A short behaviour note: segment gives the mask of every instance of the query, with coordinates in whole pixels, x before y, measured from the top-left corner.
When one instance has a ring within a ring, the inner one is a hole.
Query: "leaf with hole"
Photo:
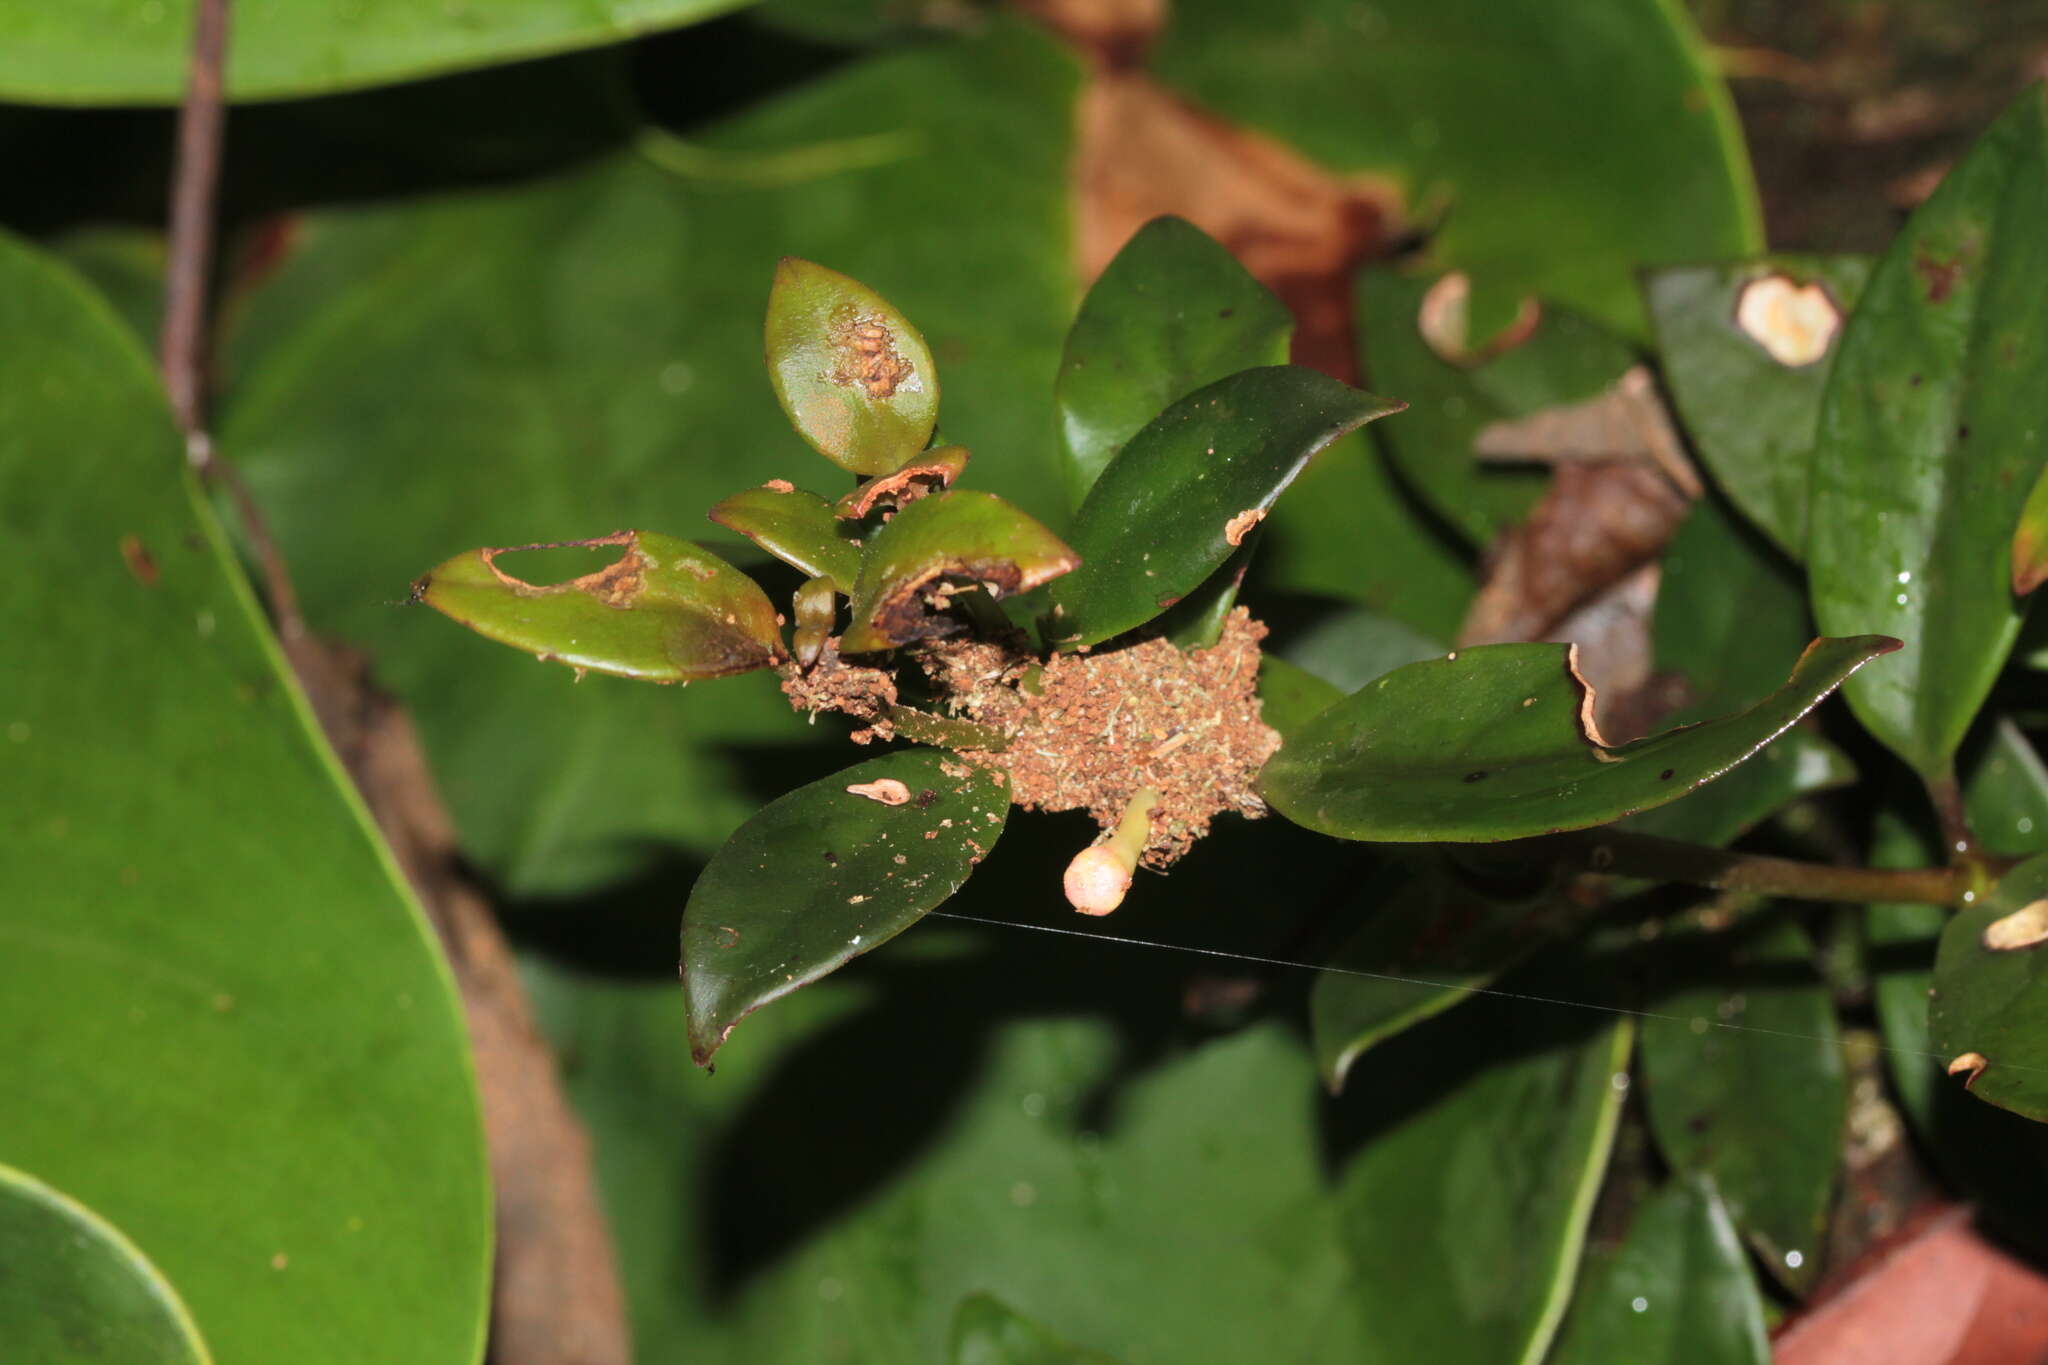
[[[1569,645],[1534,644],[1480,646],[1396,670],[1331,707],[1296,733],[1264,767],[1259,786],[1276,810],[1306,828],[1345,838],[1384,841],[1484,842],[1535,836],[1601,824],[1666,804],[1753,757],[1868,660],[1897,648],[1897,641],[1872,636],[1814,642],[1800,657],[1787,683],[1747,710],[1610,749],[1588,728],[1589,691],[1577,676]]]
[[[579,669],[653,682],[683,682],[728,676],[770,666],[782,655],[780,629],[768,598],[750,578],[688,541],[646,532],[624,531],[590,540],[470,551],[443,563],[415,582],[412,596],[485,637]],[[498,557],[524,550],[601,549],[618,551],[606,566],[549,586],[524,582],[496,564]]]
[[[1102,471],[1128,441],[1168,407],[1194,391],[1245,369],[1285,364],[1294,327],[1292,314],[1221,245],[1182,218],[1161,217],[1146,224],[1125,244],[1087,293],[1067,338],[1054,393],[1061,437],[1061,471],[1074,505],[1079,506]]]
[[[0,1165],[0,1279],[0,1339],[7,1343],[9,1365],[210,1365],[209,1351],[174,1289],[136,1245],[95,1212],[21,1172]]]
[[[1335,440],[1403,407],[1299,366],[1278,366],[1247,370],[1198,390],[1170,407],[1125,444],[1087,493],[1068,535],[1082,566],[1054,587],[1053,639],[1065,646],[1091,645],[1147,623],[1193,591],[1233,553],[1314,455]]]
[[[838,592],[849,595],[859,572],[860,542],[850,535],[830,504],[817,495],[777,481],[731,495],[710,508],[709,519],[748,538],[779,559],[809,576],[829,579]]]
[[[1668,386],[1694,447],[1728,497],[1794,561],[1805,555],[1814,443],[1821,402],[1834,362],[1841,324],[1853,308],[1872,267],[1865,256],[1776,256],[1757,262],[1679,266],[1650,273],[1644,287]]]
[[[1041,524],[1002,498],[981,491],[953,490],[914,501],[870,537],[850,607],[851,624],[841,642],[842,652],[853,653],[889,648],[949,631],[936,606],[960,580],[980,584],[996,599],[1029,590],[1072,570],[1077,562],[1074,552]]]
[[[683,920],[682,973],[692,1051],[699,1064],[707,1064],[737,1023],[753,1010],[814,981],[904,931],[958,890],[1000,836],[1009,808],[1008,792],[989,771],[938,751],[893,752],[798,789],[774,801],[745,823],[712,859],[691,892]]]
[[[775,272],[766,321],[766,357],[775,394],[795,430],[818,452],[850,472],[865,475],[888,474],[922,451],[935,429],[940,395],[935,367],[924,339],[903,315],[874,290],[841,273],[802,259],[784,258]]]
[[[2011,544],[2023,505],[2048,456],[2039,399],[2048,388],[2048,322],[2037,305],[2048,283],[2048,96],[2034,87],[1991,128],[1913,215],[1871,275],[1841,338],[1817,427],[1807,559],[1814,615],[1825,632],[1883,631],[1905,642],[1896,665],[1851,681],[1844,694],[1865,727],[1927,779],[1941,780],[2016,639],[2025,606],[2013,598]]]

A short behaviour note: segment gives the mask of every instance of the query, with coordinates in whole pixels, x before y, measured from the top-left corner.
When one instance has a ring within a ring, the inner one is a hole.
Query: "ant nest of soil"
[[[1059,653],[1041,662],[1015,642],[958,637],[906,647],[948,714],[1008,737],[1006,747],[959,748],[959,757],[1003,774],[1016,805],[1041,811],[1084,810],[1106,831],[1115,830],[1136,794],[1148,788],[1158,793],[1140,863],[1161,872],[1183,856],[1223,812],[1259,819],[1267,810],[1254,785],[1257,772],[1279,746],[1279,734],[1263,723],[1255,688],[1265,627],[1240,606],[1229,614],[1215,646],[1186,653],[1158,636],[1092,652]],[[891,671],[843,661],[832,641],[810,671],[785,664],[782,687],[798,711],[842,710],[865,724],[852,737],[860,743],[896,737],[898,689]]]

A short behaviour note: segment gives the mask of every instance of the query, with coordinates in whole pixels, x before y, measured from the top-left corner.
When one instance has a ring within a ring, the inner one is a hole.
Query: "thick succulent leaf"
[[[928,636],[940,630],[928,599],[947,579],[980,582],[996,599],[1032,589],[1075,569],[1076,554],[1034,518],[997,496],[982,491],[954,490],[923,498],[898,513],[870,538],[850,607],[851,622],[840,647],[849,653],[888,648]]]
[[[928,494],[950,487],[965,470],[971,453],[966,447],[955,445],[931,448],[921,452],[890,473],[861,483],[841,497],[833,508],[834,516],[851,520],[863,519],[884,508],[897,508]]]
[[[1681,705],[1664,724],[1689,724],[1758,702],[1777,685],[1772,669],[1811,636],[1803,587],[1795,571],[1767,544],[1741,524],[1717,497],[1698,500],[1664,552],[1652,629],[1654,670]],[[1726,843],[1802,796],[1853,781],[1857,772],[1848,757],[1810,725],[1794,726],[1753,759],[1682,800],[1632,818],[1631,828],[1660,836],[1716,845]]]
[[[653,682],[682,682],[728,676],[770,666],[781,654],[780,631],[773,606],[753,580],[690,542],[652,533],[624,531],[586,541],[473,550],[441,564],[415,582],[412,596],[485,637],[582,670]],[[618,547],[617,557],[604,567],[557,584],[531,584],[498,567],[496,557],[524,550],[603,548]]]
[[[1335,173],[1384,179],[1415,216],[1437,219],[1426,250],[1432,266],[1471,272],[1477,296],[1555,298],[1634,335],[1643,331],[1635,271],[1646,265],[1747,257],[1763,249],[1761,219],[1734,108],[1684,8],[1666,3],[1561,7],[1550,0],[1386,0],[1362,11],[1348,0],[1181,0],[1149,58],[1149,69],[1210,112],[1279,138]],[[1538,147],[1571,148],[1568,158],[1530,155]]]
[[[776,397],[796,431],[817,451],[854,474],[877,475],[892,472],[924,448],[936,425],[940,393],[935,366],[925,340],[902,314],[873,289],[841,273],[802,259],[785,258],[776,269],[766,322],[766,357]]]
[[[1077,508],[1114,455],[1153,419],[1187,394],[1243,370],[1286,363],[1294,324],[1289,309],[1247,273],[1228,250],[1182,218],[1162,216],[1136,232],[1091,287],[1069,332],[1054,393],[1061,426],[1061,474]]]
[[[1729,1213],[1774,1276],[1796,1292],[1811,1284],[1819,1271],[1847,1107],[1848,1085],[1836,1019],[1828,989],[1812,966],[1813,945],[1795,921],[1780,914],[1748,931],[1681,932],[1665,941],[1673,981],[1652,998],[1641,1030],[1641,1071],[1650,1126],[1660,1149],[1676,1172],[1712,1176],[1726,1201]]]
[[[789,185],[684,179],[630,156],[528,184],[302,216],[292,257],[235,311],[218,441],[243,470],[290,559],[312,627],[363,646],[418,723],[468,854],[510,898],[546,902],[645,877],[639,902],[693,873],[763,800],[843,763],[827,727],[808,728],[765,674],[686,693],[593,678],[579,686],[511,650],[484,647],[426,612],[391,611],[393,589],[454,548],[647,523],[656,508],[682,526],[736,488],[788,475],[806,455],[774,402],[761,363],[761,320],[773,252],[788,250],[881,281],[945,356],[948,423],[976,434],[975,480],[1044,518],[1061,515],[1043,381],[1054,373],[1072,305],[1068,177],[1077,69],[1072,58],[1036,29],[996,19],[986,36],[851,61],[692,137],[738,160],[829,143],[856,129],[903,130],[903,155]]]
[[[1779,256],[1756,262],[1682,266],[1653,272],[1645,283],[1645,295],[1663,362],[1664,377],[1693,445],[1730,499],[1786,553],[1798,560],[1806,550],[1813,450],[1820,405],[1832,369],[1841,323],[1854,307],[1872,267],[1865,256]]]
[[[1507,901],[1491,899],[1443,874],[1419,875],[1392,895],[1355,900],[1352,910],[1370,917],[1326,965],[1310,989],[1311,1040],[1323,1082],[1333,1093],[1340,1090],[1353,1063],[1374,1044],[1466,1000],[1553,938],[1568,907],[1561,899]]]
[[[1341,1170],[1338,1200],[1360,1300],[1376,1335],[1374,1361],[1480,1360],[1533,1365],[1542,1358],[1568,1302],[1594,1196],[1606,1167],[1623,1095],[1615,1080],[1626,1065],[1631,1033],[1626,1017],[1485,996],[1371,1050],[1351,1071],[1346,1100],[1372,1129]],[[1563,999],[1595,998],[1581,972],[1555,976],[1548,969],[1515,978],[1517,991]]]
[[[11,1365],[207,1365],[212,1358],[175,1290],[130,1239],[91,1210],[25,1174],[0,1165],[0,1291],[0,1337]]]
[[[962,1300],[954,1316],[949,1345],[951,1365],[1115,1365],[1114,1358],[1070,1344],[1044,1327],[1023,1316],[989,1293],[973,1293]]]
[[[2039,1121],[2048,1121],[2048,855],[2033,857],[2006,875],[1989,895],[1955,913],[1941,933],[1928,1011],[1933,1047],[1948,1060],[1948,1068],[1977,1098]]]
[[[1816,641],[1802,654],[1785,686],[1747,710],[1610,749],[1587,729],[1588,691],[1576,675],[1568,646],[1536,644],[1485,645],[1398,669],[1327,710],[1299,731],[1263,769],[1260,787],[1275,808],[1299,825],[1338,837],[1382,841],[1497,841],[1589,827],[1665,804],[1753,757],[1864,663],[1897,647],[1895,640],[1867,637]]]
[[[1738,1235],[1710,1178],[1693,1176],[1677,1179],[1639,1207],[1626,1242],[1612,1252],[1591,1254],[1550,1365],[1770,1365],[1764,1306]]]
[[[683,979],[692,1052],[699,1064],[707,1063],[740,1019],[760,1007],[820,978],[902,932],[957,891],[999,837],[1009,808],[1008,793],[991,772],[940,752],[918,750],[888,754],[798,789],[774,801],[743,825],[713,858],[691,892],[683,923]]]
[[[740,7],[747,0],[632,0],[602,8],[566,0],[497,0],[478,6],[422,6],[407,0],[266,0],[236,8],[226,74],[228,97],[243,100],[319,94],[618,42],[652,31],[684,25]],[[144,6],[117,0],[69,0],[61,6],[10,0],[0,12],[0,99],[49,104],[175,104],[184,93],[196,0],[167,0]]]
[[[1902,1110],[1950,1183],[1979,1204],[1979,1216],[2004,1236],[2036,1251],[2048,1250],[2048,1127],[1978,1100],[1945,1075],[1929,1032],[1929,1005],[1936,946],[1950,913],[1937,905],[1878,904],[1863,916],[1869,943],[1874,1004],[1888,1049],[1886,1055]],[[1987,851],[2013,857],[2048,851],[2048,769],[2015,725],[2000,720],[1963,786],[1970,825]],[[1938,858],[1934,839],[1921,836],[1893,811],[1880,813],[1871,860],[1879,866],[1924,867]]]
[[[36,1175],[122,1228],[176,1286],[221,1360],[447,1365],[479,1359],[489,1290],[490,1196],[475,1087],[459,1004],[437,945],[319,733],[199,492],[148,360],[120,323],[72,276],[25,248],[0,240],[0,616],[13,640],[36,642],[0,672],[6,779],[0,783],[0,951],[8,984],[0,992],[0,1159]]]
[[[1360,275],[1356,292],[1360,336],[1372,384],[1409,402],[1409,412],[1376,432],[1395,464],[1434,513],[1482,549],[1506,526],[1521,520],[1545,486],[1548,471],[1525,464],[1482,461],[1474,447],[1488,427],[1599,399],[1636,361],[1630,346],[1585,316],[1561,307],[1545,307],[1528,336],[1482,364],[1459,364],[1436,353],[1425,339],[1419,321],[1433,280],[1376,269]],[[1633,438],[1637,428],[1623,422],[1620,429]]]
[[[1808,562],[1814,611],[1823,631],[1883,631],[1906,642],[1900,661],[1852,682],[1844,693],[1864,725],[1925,777],[1941,778],[2014,642],[2024,610],[2012,595],[2010,550],[2014,527],[2048,451],[2042,436],[2040,395],[2048,389],[2048,320],[2037,305],[2048,284],[2048,97],[2036,87],[1992,128],[1909,221],[1872,275],[1845,330],[1821,408],[1814,460]]]
[[[726,497],[707,514],[712,521],[739,533],[808,576],[829,578],[840,593],[850,595],[860,567],[860,540],[851,536],[831,505],[821,497],[778,480]]]
[[[1227,559],[1314,455],[1339,437],[1403,407],[1298,366],[1272,366],[1240,372],[1182,398],[1131,439],[1096,480],[1077,514],[1069,535],[1082,566],[1053,589],[1055,638],[1065,646],[1091,645],[1150,621],[1192,591]]]

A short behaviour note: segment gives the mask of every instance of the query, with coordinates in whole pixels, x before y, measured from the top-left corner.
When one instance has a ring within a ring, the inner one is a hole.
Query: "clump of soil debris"
[[[1231,612],[1214,647],[1185,653],[1158,636],[1093,652],[1062,653],[1040,661],[1015,640],[959,638],[923,643],[903,651],[918,664],[945,713],[1008,738],[1004,747],[961,747],[959,757],[1004,774],[1015,804],[1031,810],[1085,810],[1105,831],[1115,828],[1133,797],[1147,787],[1159,793],[1141,863],[1161,871],[1182,857],[1226,810],[1257,819],[1267,811],[1253,784],[1258,770],[1279,746],[1279,735],[1263,723],[1255,688],[1265,627],[1240,607]],[[841,711],[863,722],[852,737],[859,743],[895,737],[902,719],[895,676],[887,670],[846,662],[831,644],[810,670],[784,665],[782,688],[799,711]]]

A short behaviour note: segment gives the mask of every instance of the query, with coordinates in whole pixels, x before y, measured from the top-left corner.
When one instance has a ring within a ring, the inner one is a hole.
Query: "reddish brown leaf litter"
[[[1216,646],[1186,654],[1161,637],[1088,653],[1061,654],[1041,663],[1011,644],[961,638],[922,646],[913,654],[948,713],[1011,737],[1004,750],[964,750],[961,757],[1004,774],[1016,805],[1039,810],[1085,810],[1106,830],[1115,828],[1134,794],[1149,786],[1159,793],[1141,862],[1157,871],[1177,862],[1225,811],[1257,819],[1266,809],[1255,789],[1255,775],[1279,745],[1279,735],[1263,723],[1255,688],[1264,628],[1241,607],[1230,613]],[[894,679],[882,670],[846,664],[829,644],[818,665],[807,672],[790,665],[783,669],[783,689],[799,711],[838,710],[865,722],[852,737],[861,744],[896,734],[887,712],[898,696]]]

